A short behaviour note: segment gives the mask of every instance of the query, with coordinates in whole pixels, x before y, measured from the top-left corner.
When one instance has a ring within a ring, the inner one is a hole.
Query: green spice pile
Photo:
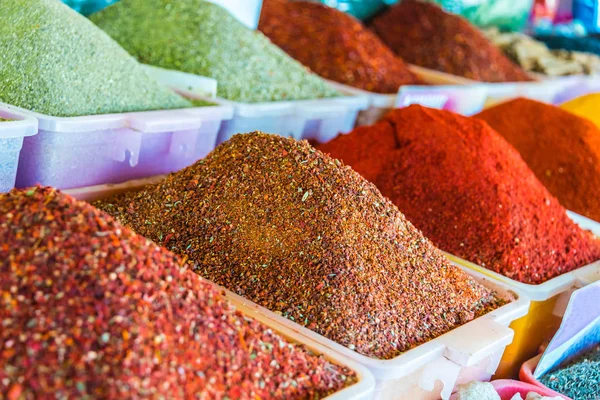
[[[499,300],[490,292],[448,261],[377,189],[350,168],[312,148],[308,143],[258,132],[235,136],[218,147],[205,159],[138,193],[126,194],[99,205],[136,230],[193,262],[201,275],[261,305],[362,354],[388,359],[471,320],[499,304]]]
[[[518,281],[531,284],[537,284],[600,259],[600,241],[569,219],[565,210],[536,177],[515,149],[500,135],[479,119],[465,117],[449,112],[414,105],[392,111],[380,122],[372,126],[360,127],[319,147],[320,150],[342,160],[376,185],[406,216],[419,229],[441,249]]]
[[[507,82],[532,80],[527,73],[509,59],[474,26],[462,17],[445,12],[437,5],[417,0],[403,0],[373,19],[372,28],[389,47],[406,62],[475,80],[487,82]]]
[[[0,5],[0,86],[0,101],[41,113],[56,116],[74,116],[189,107],[190,103],[149,77],[132,57],[109,37],[85,18],[58,0],[1,0]]]
[[[379,40],[379,38],[359,21],[344,12],[321,4],[302,1],[293,2],[285,0],[264,0],[258,29],[293,57],[322,77],[372,92],[383,93],[396,93],[401,85],[420,84],[419,79],[409,70],[407,65]]]
[[[221,7],[204,0],[123,0],[91,16],[92,21],[103,29],[141,62],[160,67],[211,77],[218,81],[218,96],[229,100],[252,103],[257,102],[312,99],[341,95],[319,77],[314,75],[276,46],[260,33],[247,28]]]
[[[575,400],[597,400],[600,393],[600,346],[597,346],[568,364],[546,374],[540,378],[540,382],[549,388]]]
[[[245,317],[230,306],[215,287],[182,266],[176,256],[119,224],[112,218],[86,203],[80,202],[51,188],[31,188],[0,195],[0,362],[0,398],[13,399],[53,398],[112,399],[134,398],[175,399],[206,398],[264,399],[281,398],[302,399],[323,397],[356,381],[355,373],[308,353],[303,347],[291,344],[267,327]]]

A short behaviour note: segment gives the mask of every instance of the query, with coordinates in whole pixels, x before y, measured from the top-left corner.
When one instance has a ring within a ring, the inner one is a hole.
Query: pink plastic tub
[[[544,385],[534,377],[533,373],[538,364],[540,360],[542,355],[541,354],[524,363],[521,368],[519,373],[519,377],[522,381],[530,384],[540,389],[545,390],[551,393],[555,396],[559,396],[567,400],[571,400],[570,398],[559,393],[555,392]]]

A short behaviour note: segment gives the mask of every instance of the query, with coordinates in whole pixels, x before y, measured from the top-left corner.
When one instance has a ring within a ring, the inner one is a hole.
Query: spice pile
[[[566,365],[546,374],[540,378],[540,382],[549,388],[573,399],[582,400],[593,400],[597,399],[600,392],[600,346],[597,346]]]
[[[592,122],[600,129],[600,113],[598,113],[598,104],[600,104],[600,93],[591,93],[573,99],[560,105],[561,109],[568,111]]]
[[[0,101],[41,113],[56,116],[74,116],[189,107],[190,103],[149,77],[137,62],[109,37],[85,18],[57,0],[39,0],[21,1],[9,0],[0,2],[0,91]]]
[[[261,305],[362,354],[388,359],[469,321],[501,303],[494,295],[448,261],[375,187],[349,168],[317,151],[307,143],[264,133],[255,132],[236,136],[218,147],[205,159],[140,192],[121,196],[99,205],[136,230],[193,262],[201,275]]]
[[[511,61],[476,28],[463,18],[446,12],[436,5],[416,0],[403,0],[372,20],[372,28],[393,51],[407,62],[429,68],[475,80],[487,82],[507,82],[532,80],[527,73]]]
[[[464,117],[450,112],[415,106],[394,110],[376,125],[358,128],[348,134],[339,136],[319,149],[341,159],[377,185],[383,195],[391,199],[412,223],[440,248],[520,282],[538,284],[566,272],[600,259],[600,242],[589,233],[581,229],[567,217],[565,210],[531,172],[516,150],[486,124],[478,119]]]
[[[356,381],[354,372],[334,365],[319,357],[309,354],[303,347],[291,344],[267,327],[236,312],[214,287],[180,265],[176,256],[119,224],[112,218],[89,205],[49,188],[31,188],[0,195],[0,334],[0,398],[156,398],[189,399],[200,393],[209,398],[314,398],[323,397]]]
[[[525,34],[516,32],[501,32],[495,28],[485,31],[486,36],[510,58],[527,71],[540,73],[549,76],[557,76],[587,74],[595,74],[600,73],[600,57],[594,54],[562,50],[551,50],[542,42],[536,40]]]
[[[259,24],[259,30],[291,56],[324,78],[372,92],[383,93],[396,93],[400,86],[420,83],[417,77],[410,71],[405,63],[380,41],[378,37],[350,15],[336,9],[317,3],[271,0],[264,1]]]
[[[486,122],[518,150],[529,167],[552,194],[557,197],[564,207],[595,220],[600,221],[600,130],[591,122],[554,106],[527,99],[516,99],[485,110],[476,116]]]
[[[341,95],[318,76],[314,75],[276,46],[260,33],[247,28],[221,7],[204,0],[123,0],[91,16],[91,20],[110,35],[141,62],[165,68],[211,77],[218,81],[218,96],[230,100],[244,102],[255,102],[312,99]]]

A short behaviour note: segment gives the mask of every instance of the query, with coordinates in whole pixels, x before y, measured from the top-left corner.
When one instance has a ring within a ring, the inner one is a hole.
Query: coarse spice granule
[[[448,111],[436,110],[414,105],[392,111],[381,122],[369,127],[361,127],[326,144],[319,146],[320,150],[342,160],[377,185],[383,195],[391,199],[413,224],[441,249],[523,283],[538,284],[562,274],[600,259],[600,242],[589,232],[583,230],[566,216],[566,211],[539,181],[514,148],[500,135],[479,119],[464,117]]]
[[[600,129],[591,121],[554,106],[527,99],[516,99],[488,109],[475,116],[485,121],[519,151],[529,167],[552,194],[557,197],[564,207],[595,220],[600,221]]]
[[[409,70],[407,65],[388,48],[378,37],[355,18],[341,11],[321,4],[302,1],[293,2],[285,0],[264,0],[258,29],[294,58],[322,77],[331,80],[372,92],[383,93],[396,93],[401,85],[421,84],[420,80]]]
[[[302,346],[291,344],[267,327],[236,312],[215,287],[184,267],[176,256],[123,226],[101,211],[50,188],[36,187],[0,195],[0,343],[0,399],[64,398],[241,399],[316,399],[337,391],[357,380],[354,372],[330,363],[320,356],[311,355]]]
[[[125,195],[100,203],[100,207],[113,214],[134,229],[195,263],[201,275],[279,314],[362,354],[386,360],[471,320],[501,303],[496,296],[449,262],[376,188],[347,167],[314,149],[305,141],[299,142],[276,135],[255,132],[235,136],[217,148],[205,159],[140,192]]]
[[[552,390],[576,400],[597,400],[600,393],[600,346],[596,346],[574,360],[563,366],[542,376],[539,381]]]
[[[217,95],[228,100],[251,103],[287,100],[301,100],[340,96],[341,94],[273,44],[262,34],[247,28],[221,7],[204,0],[123,0],[91,16],[92,21],[114,38],[128,51],[143,63],[210,77],[218,81]]]
[[[63,117],[191,107],[189,102],[151,78],[132,57],[109,37],[85,18],[58,0],[0,0],[0,89],[0,101],[48,115]]]
[[[533,79],[523,70],[509,59],[475,27],[464,18],[444,11],[437,5],[417,0],[403,0],[373,19],[370,26],[389,47],[406,62],[474,80],[489,82],[529,81]]]

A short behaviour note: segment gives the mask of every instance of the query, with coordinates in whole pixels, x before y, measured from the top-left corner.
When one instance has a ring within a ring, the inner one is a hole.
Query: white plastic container
[[[38,133],[38,121],[34,118],[2,106],[0,106],[0,118],[10,120],[6,122],[0,122],[0,193],[7,192],[11,190],[15,185],[19,158],[23,144],[24,138]]]
[[[217,134],[223,120],[233,117],[233,109],[228,106],[211,106],[185,109],[137,112],[76,117],[54,117],[24,110],[0,103],[0,105],[36,118],[39,122],[39,134],[25,139],[17,173],[16,187],[26,187],[38,184],[53,186],[61,189],[119,182],[176,171],[191,164],[207,155],[215,146]]]
[[[224,105],[231,106],[234,110],[234,117],[222,124],[218,135],[217,144],[222,143],[238,133],[245,133],[258,130],[268,133],[273,133],[299,140],[304,139],[311,139],[320,142],[326,142],[334,138],[340,133],[347,133],[354,128],[359,111],[364,110],[368,107],[368,97],[359,95],[333,98],[310,100],[255,103],[242,103],[221,99],[205,99]]]

